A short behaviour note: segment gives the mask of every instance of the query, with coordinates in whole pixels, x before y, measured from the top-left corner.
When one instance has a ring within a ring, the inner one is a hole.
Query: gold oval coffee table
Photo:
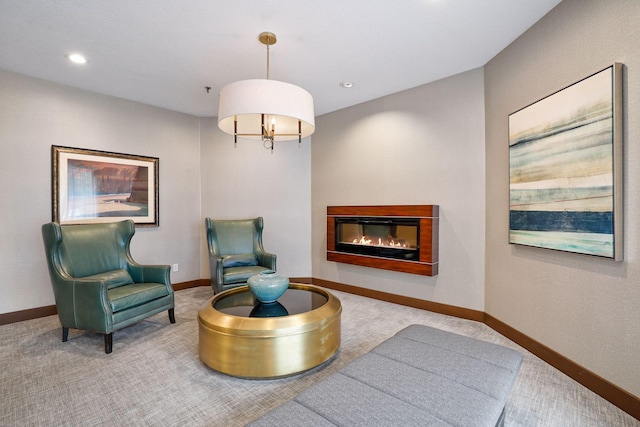
[[[257,301],[246,285],[215,295],[198,314],[199,332],[199,358],[208,366],[220,372],[233,376],[251,378],[271,378],[292,375],[315,367],[331,358],[339,349],[341,338],[341,305],[340,300],[324,289],[311,285],[291,283],[288,290],[275,303],[263,304]]]

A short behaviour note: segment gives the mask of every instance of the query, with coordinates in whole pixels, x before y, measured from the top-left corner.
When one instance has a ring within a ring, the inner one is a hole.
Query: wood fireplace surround
[[[438,274],[438,245],[439,205],[380,205],[378,206],[327,206],[327,260],[343,263],[429,276],[434,276]],[[354,239],[353,244],[343,244],[340,230],[340,226],[345,223],[400,224],[415,224],[417,235],[407,250],[402,250],[393,248],[394,243],[381,249],[375,242],[371,244],[371,239],[367,237],[366,247]],[[354,247],[356,253],[349,249],[350,246]]]

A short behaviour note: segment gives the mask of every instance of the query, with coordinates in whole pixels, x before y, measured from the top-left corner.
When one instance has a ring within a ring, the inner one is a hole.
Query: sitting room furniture
[[[276,255],[265,252],[262,241],[263,221],[262,217],[252,219],[230,220],[216,220],[209,218],[205,219],[209,256],[211,283],[214,293],[218,293],[228,289],[246,284],[248,278],[267,270],[276,270]]]
[[[422,325],[411,325],[363,355],[304,391],[295,398],[272,410],[249,425],[254,427],[306,425],[321,426],[447,426],[491,427],[504,425],[505,406],[523,360],[522,354],[509,348]]]
[[[209,367],[229,375],[250,378],[272,378],[295,374],[315,367],[330,359],[339,350],[341,339],[341,305],[340,300],[324,289],[310,285],[290,283],[288,290],[275,302],[263,304],[258,301],[247,287],[239,287],[214,296],[198,314],[200,359]]]
[[[130,241],[136,229],[132,220],[112,223],[77,225],[61,225],[54,222],[42,225],[44,245],[59,318],[62,326],[62,341],[67,342],[69,328],[85,330],[104,334],[105,352],[111,354],[113,332],[167,309],[170,321],[175,324],[174,307],[174,295],[169,276],[170,267],[163,265],[140,265],[133,260],[130,253]]]

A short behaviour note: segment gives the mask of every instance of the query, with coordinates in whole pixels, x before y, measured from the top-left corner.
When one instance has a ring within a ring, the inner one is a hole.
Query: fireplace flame
[[[386,247],[409,248],[405,243],[398,241],[394,241],[393,239],[385,242],[382,238],[378,238],[377,243],[373,243],[373,239],[368,238],[364,235],[359,238],[355,238],[352,242],[353,244],[368,245]]]

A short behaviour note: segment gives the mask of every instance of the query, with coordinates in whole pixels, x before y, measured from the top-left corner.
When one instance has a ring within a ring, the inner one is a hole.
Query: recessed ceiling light
[[[83,55],[76,53],[71,53],[73,54],[68,54],[67,57],[70,61],[75,63],[78,64],[84,64],[88,61],[86,59]]]
[[[352,88],[354,85],[354,83],[349,81],[343,81],[345,82],[341,82],[339,85],[344,88]]]

